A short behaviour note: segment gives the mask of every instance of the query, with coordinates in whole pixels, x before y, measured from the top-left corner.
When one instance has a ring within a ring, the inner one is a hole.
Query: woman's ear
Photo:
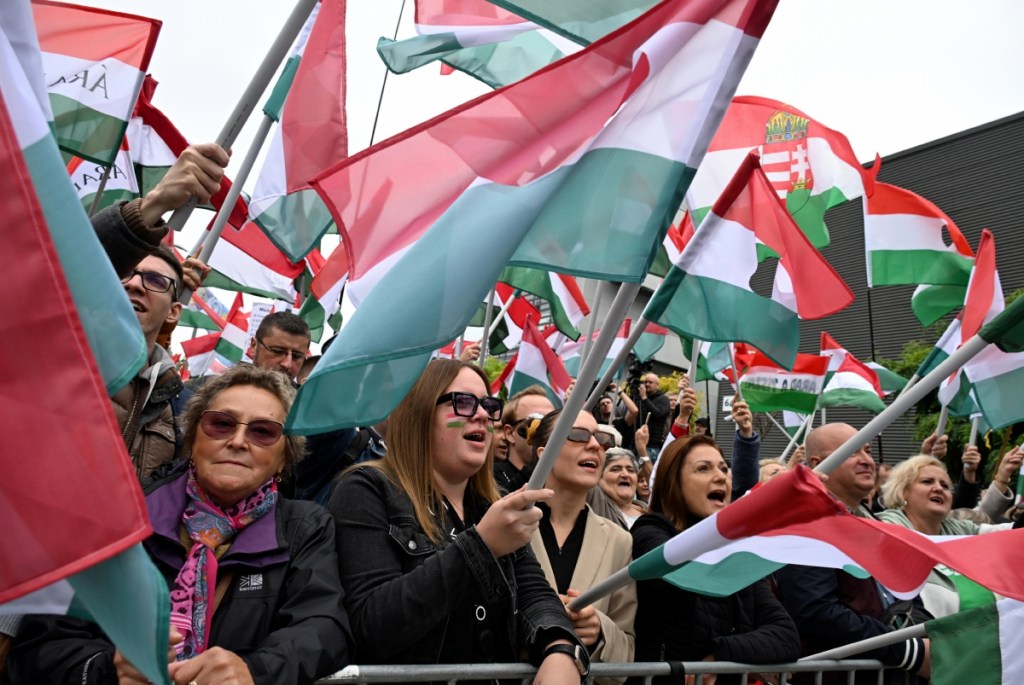
[[[537,448],[537,451],[538,459],[542,456],[545,450],[545,446],[541,446]]]

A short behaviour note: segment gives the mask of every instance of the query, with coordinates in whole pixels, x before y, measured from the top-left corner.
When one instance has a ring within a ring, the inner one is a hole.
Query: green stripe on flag
[[[923,326],[929,326],[963,305],[966,294],[966,286],[940,285],[926,285],[916,290],[912,297],[911,304],[912,311]]]
[[[1000,648],[999,613],[996,604],[958,613],[927,623],[927,631],[931,641],[932,685],[1002,685],[1002,656]]]
[[[876,250],[870,252],[870,259],[873,286],[932,284],[941,284],[966,287],[973,265],[972,259],[953,252],[943,252],[935,250]]]
[[[828,246],[830,239],[829,233],[824,221],[825,212],[832,207],[850,200],[837,188],[833,187],[822,193],[815,195],[810,190],[802,189],[793,190],[788,193],[786,200],[787,209],[801,229],[813,245],[819,249]]]
[[[60,148],[90,161],[108,166],[114,162],[127,128],[127,122],[97,111],[84,105],[78,101],[59,94],[50,93],[49,98],[54,117],[53,123]]]
[[[112,394],[129,382],[136,374],[149,356],[137,318],[114,271],[109,259],[94,236],[83,236],[82,231],[92,231],[72,187],[67,181],[67,173],[51,137],[45,137],[22,151],[57,251],[93,355],[99,367],[107,392]]]
[[[824,392],[820,397],[819,407],[848,406],[857,407],[877,414],[885,410],[885,403],[874,392],[851,388],[842,388]]]
[[[531,31],[517,36],[510,40],[499,43],[466,48],[445,55],[442,59],[444,63],[477,79],[493,88],[498,88],[515,82],[564,57],[565,53],[536,31]]]
[[[770,388],[765,386],[750,384],[743,384],[741,389],[744,400],[753,412],[765,412],[787,410],[805,414],[811,413],[815,410],[818,398],[816,394],[804,392],[798,390]]]
[[[1024,296],[1017,299],[1002,312],[980,330],[979,335],[985,340],[996,345],[1005,352],[1024,352]]]
[[[1021,398],[1021,388],[1024,388],[1024,368],[1017,368],[1009,372],[987,378],[977,380],[972,384],[977,402],[986,420],[994,431],[1024,420],[1024,402]],[[967,385],[966,379],[961,378],[961,385]]]
[[[293,262],[301,261],[311,250],[319,239],[334,224],[332,215],[315,190],[304,189],[281,196],[252,219],[281,251]]]
[[[301,55],[294,55],[286,62],[285,67],[263,109],[264,114],[272,118],[275,122],[279,122],[282,110],[289,91],[293,82],[301,60]]]
[[[244,293],[273,300],[281,299],[281,294],[267,290],[263,290],[250,286],[241,284],[213,268],[203,282],[204,287],[213,287],[231,291]]]

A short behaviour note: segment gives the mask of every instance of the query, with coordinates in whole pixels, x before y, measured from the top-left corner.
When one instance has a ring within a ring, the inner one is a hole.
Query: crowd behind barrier
[[[652,677],[676,674],[696,675],[698,681],[703,674],[732,674],[741,676],[741,685],[757,680],[785,685],[790,682],[790,675],[794,673],[813,674],[818,685],[824,673],[847,673],[847,682],[852,683],[854,675],[859,672],[877,672],[879,684],[883,683],[886,674],[884,665],[874,660],[824,660],[760,666],[730,662],[666,662],[594,663],[585,684],[592,685],[598,677],[642,677],[644,685],[650,685]],[[420,683],[425,681],[454,683],[483,679],[517,679],[528,685],[536,672],[536,668],[524,663],[502,664],[394,665],[350,665],[334,675],[317,681],[317,685],[367,685],[379,683]]]

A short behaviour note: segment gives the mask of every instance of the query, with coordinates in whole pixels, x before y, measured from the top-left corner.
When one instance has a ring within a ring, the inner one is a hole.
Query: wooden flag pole
[[[230,149],[266,89],[279,66],[284,59],[316,4],[317,0],[298,0],[296,4],[246,88],[215,141],[218,145],[226,150]],[[175,210],[167,224],[174,230],[181,230],[198,203],[198,198],[193,196],[185,205]]]

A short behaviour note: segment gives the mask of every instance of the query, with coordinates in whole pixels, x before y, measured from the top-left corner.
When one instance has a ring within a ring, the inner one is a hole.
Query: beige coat
[[[632,539],[629,533],[608,520],[595,514],[588,506],[583,542],[569,588],[583,592],[629,564],[632,558]],[[610,663],[633,662],[635,647],[634,621],[637,607],[636,587],[631,583],[594,603],[601,622],[602,640],[591,656],[592,661]],[[539,529],[532,535],[531,546],[551,587],[556,587],[552,568],[546,553]],[[626,678],[597,678],[598,685],[611,685],[623,682]]]

